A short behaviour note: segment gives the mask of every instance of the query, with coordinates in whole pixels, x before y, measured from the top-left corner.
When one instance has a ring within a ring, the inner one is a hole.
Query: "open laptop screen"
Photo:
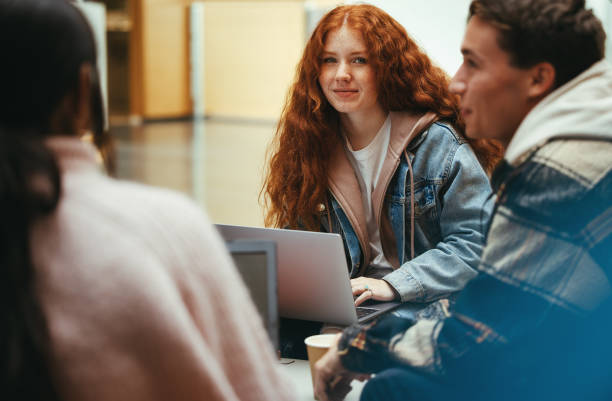
[[[242,278],[249,290],[252,299],[261,317],[274,348],[278,350],[278,331],[279,327],[278,306],[276,252],[276,244],[272,241],[248,240],[236,240],[226,242],[227,247]]]
[[[347,261],[342,239],[340,234],[268,228],[215,224],[216,229],[226,241],[245,239],[263,241],[273,241],[277,246],[278,288],[278,299],[279,315],[287,318],[323,322],[338,325],[349,325],[358,321],[364,322],[398,305],[400,302],[368,304],[368,309],[378,310],[358,319],[351,288]]]

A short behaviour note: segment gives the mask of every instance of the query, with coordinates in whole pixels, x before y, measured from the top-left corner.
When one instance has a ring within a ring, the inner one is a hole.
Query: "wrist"
[[[397,301],[401,300],[401,297],[397,289],[388,281],[383,278],[380,280],[383,281],[390,289],[393,294],[393,301]]]

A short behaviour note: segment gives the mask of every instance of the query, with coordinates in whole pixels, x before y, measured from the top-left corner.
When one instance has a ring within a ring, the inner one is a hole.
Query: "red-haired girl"
[[[267,203],[266,225],[332,232],[342,234],[349,263],[351,282],[357,305],[369,299],[410,301],[422,305],[458,292],[475,274],[484,239],[483,231],[490,213],[490,186],[487,174],[500,156],[500,148],[493,144],[465,139],[456,99],[448,90],[449,77],[420,50],[401,25],[383,11],[371,5],[350,5],[335,8],[322,18],[307,44],[278,126],[263,192]]]

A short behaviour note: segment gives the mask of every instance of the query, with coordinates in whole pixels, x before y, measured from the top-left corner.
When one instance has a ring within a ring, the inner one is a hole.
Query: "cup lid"
[[[319,335],[314,335],[307,337],[304,341],[307,346],[319,348],[329,348],[333,342],[337,335],[338,334],[317,334]]]

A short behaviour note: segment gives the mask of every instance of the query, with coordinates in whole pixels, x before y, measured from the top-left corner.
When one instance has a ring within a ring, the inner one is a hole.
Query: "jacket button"
[[[324,212],[326,210],[326,206],[322,203],[320,203],[319,205],[318,203],[317,210],[320,212]]]

